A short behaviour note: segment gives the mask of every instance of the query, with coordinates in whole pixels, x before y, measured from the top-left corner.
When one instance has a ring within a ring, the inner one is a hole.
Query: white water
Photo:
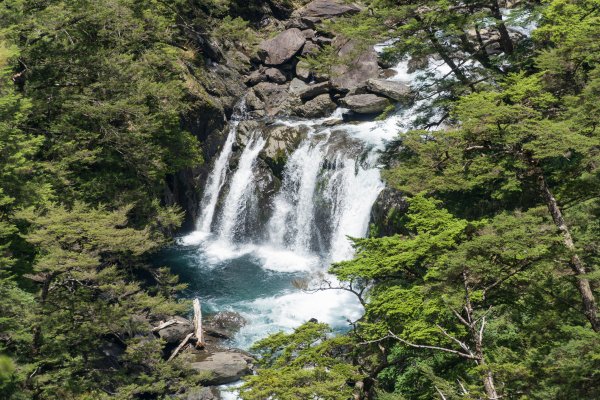
[[[227,138],[211,172],[208,178],[201,204],[201,214],[197,224],[197,231],[207,234],[209,233],[214,216],[219,194],[222,189],[225,182],[227,167],[231,156],[233,144],[235,141],[240,120],[239,119],[244,114],[245,108],[245,99],[243,99],[239,108],[240,110],[238,118],[234,116]]]
[[[312,120],[282,119],[272,124],[293,127],[306,126],[309,132],[296,149],[288,157],[280,187],[267,201],[257,205],[259,186],[255,181],[263,171],[257,162],[265,145],[264,132],[255,132],[236,159],[234,147],[237,124],[233,125],[222,151],[215,163],[205,191],[202,215],[197,231],[181,239],[180,243],[196,246],[201,255],[200,268],[220,268],[224,265],[237,265],[239,259],[259,266],[268,275],[290,280],[300,277],[316,287],[322,278],[335,282],[334,278],[325,273],[330,263],[351,258],[354,250],[348,237],[363,237],[367,234],[371,208],[384,185],[380,178],[379,151],[384,149],[387,141],[394,139],[414,122],[416,109],[429,101],[422,99],[409,108],[399,108],[385,120],[345,123],[331,127],[323,123],[330,119],[340,120],[346,110],[339,108],[330,117]],[[280,330],[289,331],[311,318],[328,323],[337,329],[348,328],[347,320],[356,320],[362,315],[362,306],[352,294],[337,290],[310,292],[302,291],[290,285],[286,289],[262,294],[243,300],[206,298],[203,303],[213,310],[228,309],[241,313],[249,322],[238,334],[233,345],[244,348],[270,333]],[[389,79],[409,83],[418,94],[420,85],[426,85],[448,73],[447,65],[431,59],[427,70],[408,73],[407,61],[400,62],[395,68],[397,75]],[[248,217],[260,211],[264,220],[248,228]]]
[[[249,196],[251,195],[254,181],[254,172],[253,168],[257,159],[258,155],[266,143],[262,137],[256,137],[247,144],[240,158],[238,168],[232,178],[222,213],[219,234],[220,239],[229,242],[233,242],[236,225],[239,219],[243,217],[248,210],[248,206]]]

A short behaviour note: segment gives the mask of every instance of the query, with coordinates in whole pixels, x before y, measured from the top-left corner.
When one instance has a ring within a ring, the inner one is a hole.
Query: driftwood
[[[173,352],[167,361],[171,361],[188,342],[193,335],[193,333],[189,333]]]
[[[152,332],[157,332],[167,327],[175,324],[178,323],[175,319],[171,319],[157,326],[152,329]]]
[[[194,317],[193,321],[194,325],[194,334],[197,340],[196,347],[201,348],[205,346],[203,335],[202,324],[202,315],[200,302],[197,298],[193,300]]]

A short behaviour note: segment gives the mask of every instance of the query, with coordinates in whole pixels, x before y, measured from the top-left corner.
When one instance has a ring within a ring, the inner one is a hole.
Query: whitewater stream
[[[185,296],[201,298],[205,314],[228,310],[240,313],[248,322],[232,341],[231,346],[247,349],[255,341],[280,330],[289,331],[312,318],[327,323],[341,332],[349,327],[348,320],[358,320],[363,310],[356,298],[350,293],[337,290],[305,292],[295,282],[316,286],[324,278],[335,281],[326,271],[331,263],[352,258],[353,250],[348,237],[364,237],[368,231],[371,209],[384,185],[380,177],[379,155],[385,144],[411,125],[418,103],[406,108],[399,107],[384,120],[344,123],[333,126],[325,121],[340,119],[345,110],[337,109],[330,118],[314,119],[284,119],[275,121],[272,125],[303,126],[307,132],[302,141],[287,158],[278,191],[264,201],[259,183],[261,171],[257,161],[267,142],[262,132],[256,130],[246,139],[244,149],[235,148],[241,122],[246,118],[242,101],[230,124],[229,132],[219,155],[214,159],[203,193],[200,216],[196,224],[196,230],[178,239],[177,245],[165,252],[162,261],[171,267],[190,286]],[[416,83],[419,75],[435,71],[437,75],[447,73],[442,64],[433,62],[429,70],[411,74],[407,72],[407,62],[401,62],[394,68],[398,74],[388,79]]]

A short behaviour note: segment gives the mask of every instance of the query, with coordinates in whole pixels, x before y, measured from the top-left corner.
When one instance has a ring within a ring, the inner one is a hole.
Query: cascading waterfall
[[[219,230],[219,238],[232,243],[235,238],[236,227],[240,221],[243,221],[245,216],[249,211],[248,203],[249,197],[252,193],[254,172],[253,168],[259,154],[266,142],[263,137],[255,137],[246,146],[240,158],[238,168],[231,180],[230,186],[225,201],[221,217],[221,224]]]
[[[201,215],[196,225],[199,232],[209,234],[211,229],[219,194],[222,189],[226,179],[227,167],[231,156],[233,145],[235,141],[239,124],[245,113],[245,99],[242,99],[241,103],[232,118],[232,123],[222,150],[218,157],[210,174],[206,185],[201,203]]]
[[[324,159],[323,142],[313,143],[309,140],[305,140],[303,144],[291,155],[285,168],[282,188],[274,200],[274,213],[269,223],[269,237],[271,244],[280,247],[289,247],[297,252],[306,253],[310,250],[314,216],[314,196],[319,175]]]
[[[343,291],[320,291],[316,293],[306,293],[293,286],[291,281],[317,282],[324,277],[330,281],[336,281],[325,273],[330,263],[350,258],[353,254],[352,242],[347,237],[362,237],[367,234],[371,208],[384,186],[380,176],[379,155],[386,141],[394,138],[415,119],[414,109],[400,108],[384,120],[343,123],[333,126],[323,123],[327,118],[316,120],[283,119],[264,125],[233,121],[224,145],[212,168],[201,203],[202,211],[196,232],[182,238],[181,243],[194,246],[193,264],[197,269],[198,291],[208,312],[227,309],[241,313],[249,322],[236,336],[233,345],[243,348],[270,332],[293,329],[306,320],[314,317],[339,329],[347,328],[347,319],[358,319],[363,308],[353,295]],[[270,174],[265,155],[271,148],[271,127],[302,128],[304,136],[287,157],[280,180]],[[398,74],[393,80],[416,81],[420,74],[429,79],[431,71],[409,73],[404,61],[396,66]],[[339,120],[344,110],[337,109],[330,118]],[[434,73],[444,74],[440,65],[432,64]],[[423,106],[423,102],[417,102],[414,107]]]

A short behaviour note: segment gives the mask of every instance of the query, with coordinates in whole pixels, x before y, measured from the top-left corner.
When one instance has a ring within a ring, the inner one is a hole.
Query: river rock
[[[383,112],[390,104],[389,100],[383,97],[378,96],[374,94],[360,94],[356,95],[349,95],[339,101],[343,106],[348,108],[358,114],[371,114]]]
[[[221,400],[222,398],[219,389],[216,387],[213,386],[209,387],[204,387],[190,390],[189,392],[184,394],[177,397],[177,399],[186,400]]]
[[[252,92],[254,97],[249,95],[247,98],[247,105],[250,111],[262,111],[262,114],[267,116],[284,115],[288,113],[289,103],[289,94],[288,92],[289,84],[281,85],[269,82],[262,82],[253,87]]]
[[[188,334],[193,332],[194,328],[192,322],[184,318],[177,316],[171,318],[174,319],[178,322],[169,326],[158,331],[158,336],[167,342],[171,344],[176,343],[180,343]]]
[[[292,17],[307,17],[327,19],[345,15],[360,13],[360,8],[352,4],[348,4],[342,0],[314,0],[292,13]]]
[[[304,61],[299,61],[301,62],[298,62],[295,69],[296,75],[299,78],[305,81],[309,80],[311,74],[310,67],[308,63]]]
[[[329,82],[324,82],[312,84],[307,84],[299,79],[295,78],[291,83],[289,89],[290,94],[299,98],[304,101],[329,92]]]
[[[284,157],[284,163],[286,157],[294,151],[302,140],[306,135],[308,131],[307,127],[303,125],[298,126],[276,125],[272,125],[264,128],[267,140],[262,153],[268,164],[279,163],[280,159]]]
[[[303,46],[306,40],[301,31],[297,28],[291,28],[282,32],[275,37],[271,39],[263,41],[259,46],[259,54],[264,64],[272,66],[280,65],[290,60]]]
[[[369,47],[359,52],[353,57],[353,54],[357,52],[358,47],[358,43],[352,40],[343,40],[335,38],[334,46],[339,47],[338,55],[342,60],[351,57],[353,58],[345,62],[332,68],[332,75],[331,84],[334,89],[343,93],[347,93],[352,90],[366,86],[367,80],[379,77],[379,66],[377,60],[377,54],[373,48]]]
[[[383,69],[385,70],[381,71],[380,76],[385,79],[387,79],[395,77],[398,73],[396,70],[392,69]]]
[[[370,92],[387,97],[394,100],[399,101],[404,101],[408,99],[412,93],[410,87],[406,84],[402,82],[396,81],[392,81],[380,79],[371,79],[367,81],[367,88]]]
[[[318,96],[313,99],[308,101],[299,107],[295,110],[298,115],[303,117],[310,118],[315,118],[324,117],[330,115],[338,106],[333,102],[328,94],[323,94]]]
[[[269,81],[276,83],[281,84],[285,83],[287,80],[285,76],[279,69],[275,68],[269,68],[265,70],[265,75]]]
[[[199,361],[190,363],[192,368],[206,376],[201,379],[201,383],[205,385],[220,385],[235,382],[239,380],[244,376],[252,373],[253,364],[254,360],[250,357],[238,352],[230,351],[218,351],[211,354],[203,355],[198,355]]]

